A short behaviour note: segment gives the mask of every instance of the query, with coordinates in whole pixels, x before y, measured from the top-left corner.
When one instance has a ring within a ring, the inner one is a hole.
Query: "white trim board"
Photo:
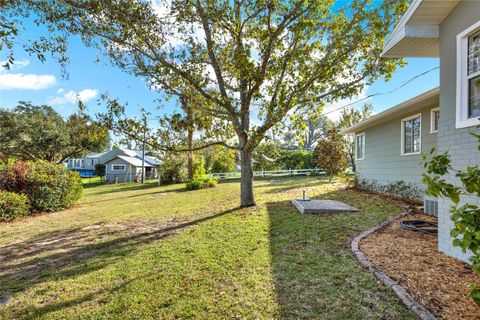
[[[458,129],[480,125],[480,121],[479,118],[468,118],[468,91],[467,66],[468,38],[469,36],[480,29],[480,20],[457,35],[457,59],[456,64],[457,68],[456,89],[456,116],[455,127]],[[480,71],[472,75],[472,77],[480,75]]]
[[[403,156],[416,155],[421,154],[422,148],[422,114],[420,113],[401,119],[401,156]],[[406,153],[404,151],[404,122],[407,121],[412,120],[417,118],[421,119],[420,120],[420,126],[419,128],[420,132],[420,136],[419,145],[420,143],[419,151]]]
[[[441,108],[437,107],[436,108],[432,108],[430,111],[430,132],[431,134],[436,133],[438,133],[439,123],[437,123],[437,130],[434,130],[434,124],[435,118],[434,116],[435,112],[439,112]]]
[[[366,137],[365,132],[360,133],[356,134],[355,135],[355,160],[363,160],[365,159],[366,145]],[[357,149],[358,151],[357,144],[357,137],[359,136],[363,136],[363,147],[362,149],[363,153],[363,157],[362,158],[358,158]]]

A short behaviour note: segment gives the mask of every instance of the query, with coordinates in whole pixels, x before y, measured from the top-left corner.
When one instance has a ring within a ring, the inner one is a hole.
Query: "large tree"
[[[333,121],[326,117],[318,113],[319,114],[307,115],[299,115],[298,117],[291,120],[289,125],[285,126],[282,136],[285,146],[290,147],[299,145],[308,149],[314,148],[317,142],[327,136],[327,132],[331,130],[334,126]]]
[[[72,115],[65,120],[54,109],[47,105],[37,106],[27,102],[19,102],[18,106],[11,110],[0,108],[0,153],[7,157],[12,157],[24,160],[44,160],[58,163],[62,163],[66,158],[81,155],[93,151],[99,151],[108,146],[109,140],[108,129],[91,120],[89,116],[80,112]]]
[[[71,33],[80,35],[87,45],[96,47],[107,55],[115,65],[133,74],[145,78],[154,90],[169,91],[178,87],[189,87],[211,103],[207,106],[199,105],[198,109],[212,117],[228,122],[236,136],[236,143],[227,146],[239,150],[241,157],[241,206],[254,206],[252,152],[270,129],[290,113],[320,111],[323,104],[357,95],[366,85],[381,76],[390,77],[400,60],[384,60],[380,57],[384,39],[394,21],[405,9],[407,1],[387,0],[380,2],[368,0],[354,0],[343,3],[330,0],[306,1],[183,0],[158,1],[124,0],[87,0],[83,1],[11,0],[3,3],[4,19],[36,13],[38,24],[47,24],[52,32],[61,35]],[[214,144],[227,145],[227,141],[211,141],[204,146]]]
[[[373,108],[371,104],[364,104],[361,109],[357,109],[350,107],[341,110],[340,118],[337,123],[336,126],[339,131],[346,129],[361,122],[362,121],[367,119],[371,116],[373,112]],[[348,134],[343,136],[343,140],[348,156],[350,165],[352,166],[353,171],[356,171],[355,158],[355,134]]]

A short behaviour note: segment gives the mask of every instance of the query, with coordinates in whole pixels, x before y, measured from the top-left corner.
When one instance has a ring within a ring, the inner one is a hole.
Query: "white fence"
[[[260,177],[279,176],[283,176],[288,175],[286,176],[301,175],[308,176],[313,174],[320,175],[326,174],[319,169],[289,169],[287,170],[261,171],[254,171],[254,177]],[[240,178],[240,172],[226,172],[224,173],[213,173],[209,174],[210,177],[219,179]]]

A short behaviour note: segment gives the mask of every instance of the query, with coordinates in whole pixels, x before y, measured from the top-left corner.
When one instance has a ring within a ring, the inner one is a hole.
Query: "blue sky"
[[[103,111],[103,106],[96,104],[100,94],[108,92],[112,97],[117,97],[123,102],[128,102],[127,114],[131,116],[138,115],[140,107],[146,108],[154,116],[172,112],[175,107],[175,101],[171,101],[164,104],[161,109],[157,109],[158,104],[155,100],[161,97],[159,93],[150,91],[143,80],[130,75],[113,66],[104,58],[97,62],[97,51],[84,46],[78,38],[72,38],[70,42],[69,55],[71,62],[67,67],[69,75],[68,79],[63,78],[60,67],[57,62],[51,59],[44,63],[39,62],[36,57],[30,57],[21,49],[16,49],[14,53],[17,62],[11,70],[0,70],[0,107],[13,108],[20,100],[29,101],[35,104],[50,104],[65,117],[76,111],[75,101],[78,95],[83,99],[88,109],[89,113],[94,114]],[[341,101],[326,109],[327,111],[373,93],[389,91],[415,76],[438,65],[438,59],[415,58],[407,59],[408,65],[397,70],[391,80],[387,82],[380,80],[368,87],[361,96],[348,101]],[[439,78],[438,69],[426,75],[419,78],[392,94],[374,97],[355,106],[360,107],[366,102],[372,103],[376,113],[384,110],[434,87],[438,86]],[[3,50],[0,54],[0,61],[5,60],[7,52]],[[338,113],[328,115],[335,119]]]

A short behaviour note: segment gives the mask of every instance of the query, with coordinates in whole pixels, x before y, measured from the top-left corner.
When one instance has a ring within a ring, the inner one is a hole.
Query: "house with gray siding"
[[[480,1],[441,0],[414,0],[385,43],[383,55],[386,58],[409,57],[438,57],[440,65],[440,86],[406,102],[409,112],[390,117],[387,110],[344,132],[356,134],[357,148],[360,156],[356,161],[360,176],[384,182],[400,178],[404,180],[419,183],[424,168],[420,165],[420,153],[429,151],[430,146],[435,146],[439,153],[449,152],[454,170],[464,169],[468,165],[476,165],[480,163],[480,155],[477,149],[477,141],[470,133],[480,133],[480,42]],[[439,229],[438,238],[439,251],[466,261],[469,256],[453,245],[450,231],[453,227],[449,211],[453,204],[449,200],[432,198],[424,196],[426,207],[438,214]],[[423,105],[416,105],[433,93],[437,94],[437,104],[433,100]],[[462,202],[479,203],[476,197],[462,196]],[[450,182],[459,183],[453,174],[446,178]],[[401,105],[390,109],[393,114],[402,109]],[[436,130],[432,130],[432,122],[437,124]],[[420,115],[420,121],[410,121]],[[436,104],[438,113],[434,113]]]
[[[360,178],[382,186],[399,181],[407,182],[423,190],[422,179],[423,167],[421,163],[422,153],[427,153],[437,146],[438,122],[434,116],[438,113],[439,101],[439,89],[435,88],[420,95],[384,111],[373,116],[367,120],[345,130],[341,133],[348,134],[355,134],[356,145],[355,150],[355,162]]]
[[[141,180],[142,170],[142,160],[138,158],[129,156],[121,155],[117,155],[105,163],[105,178],[106,182],[136,182]],[[150,161],[145,160],[144,164],[145,170],[145,175],[147,179],[152,179],[157,177],[156,166],[152,165]]]
[[[81,173],[89,171],[94,171],[96,164],[101,164],[105,165],[105,178],[107,182],[133,182],[139,180],[141,176],[142,160],[143,154],[142,150],[116,149],[111,150],[98,153],[92,153],[87,155],[83,158],[73,159],[67,159],[64,164],[68,168],[72,170],[78,171]],[[150,179],[156,178],[158,175],[158,170],[157,168],[161,163],[159,159],[151,155],[151,151],[145,151],[145,169],[146,177]]]

